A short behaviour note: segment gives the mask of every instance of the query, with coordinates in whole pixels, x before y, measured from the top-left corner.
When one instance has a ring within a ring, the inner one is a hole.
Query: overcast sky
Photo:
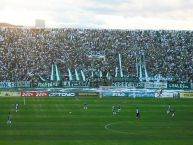
[[[193,0],[0,0],[0,22],[4,22],[21,25],[28,26],[34,26],[35,19],[44,19],[46,22],[46,27],[70,27],[93,28],[100,28],[123,29],[174,29],[193,30]]]

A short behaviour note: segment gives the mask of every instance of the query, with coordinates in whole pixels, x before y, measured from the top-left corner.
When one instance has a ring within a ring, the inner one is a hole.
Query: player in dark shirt
[[[139,108],[136,108],[136,118],[139,119],[140,117],[140,113]]]

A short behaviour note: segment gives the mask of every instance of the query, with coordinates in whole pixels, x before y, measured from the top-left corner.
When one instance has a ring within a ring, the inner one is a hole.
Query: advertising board
[[[193,98],[193,92],[181,92],[180,95],[180,97],[185,98]]]
[[[22,91],[21,94],[21,96],[31,97],[35,97],[36,93],[37,92],[27,91]]]
[[[1,91],[0,94],[1,97],[8,97],[21,96],[21,93],[19,92],[13,92],[5,91]]]
[[[101,95],[105,97],[114,97],[112,96],[121,97],[126,97],[128,95],[126,93],[120,92],[102,92]]]
[[[138,97],[155,97],[155,92],[128,92],[128,96],[131,97],[135,97],[133,98]]]
[[[32,97],[47,97],[48,96],[48,92],[44,92],[30,91],[22,91],[21,94],[21,96]]]
[[[99,93],[97,92],[81,92],[76,94],[79,96],[99,96]]]
[[[65,96],[73,97],[77,94],[74,93],[66,92],[50,92],[49,95],[51,97],[67,97]]]
[[[155,93],[155,97],[158,98],[173,98],[173,92],[171,92],[163,91],[161,94],[158,92]]]

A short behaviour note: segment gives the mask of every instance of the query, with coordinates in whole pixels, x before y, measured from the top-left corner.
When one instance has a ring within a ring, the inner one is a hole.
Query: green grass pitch
[[[0,100],[0,145],[193,145],[193,99],[149,99],[141,98],[143,99],[115,98],[84,98],[76,98],[78,97],[64,98],[55,97],[49,98],[26,98],[26,105],[23,104],[23,98],[8,98],[2,97]],[[169,103],[171,104],[171,108],[175,109],[176,113],[174,117],[165,113]],[[115,115],[112,114],[112,106],[121,104],[121,111]],[[10,111],[13,119],[11,127],[6,124],[8,113]],[[135,115],[136,107],[139,107],[141,114],[141,119],[136,119]],[[19,112],[15,113],[15,104],[20,103],[20,108]],[[83,105],[86,101],[88,105],[88,110],[83,110]]]

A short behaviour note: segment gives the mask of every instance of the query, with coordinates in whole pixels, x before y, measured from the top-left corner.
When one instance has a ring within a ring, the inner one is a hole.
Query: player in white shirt
[[[119,104],[117,107],[117,112],[120,112],[121,108],[121,106]]]
[[[87,103],[85,101],[83,108],[85,110],[89,109],[88,108]]]
[[[166,112],[168,115],[171,111],[171,107],[169,103],[168,108]]]
[[[16,112],[20,111],[19,110],[19,104],[17,102],[16,107]]]
[[[116,115],[117,111],[116,113],[116,107],[114,106],[112,106],[112,111],[113,115]]]

